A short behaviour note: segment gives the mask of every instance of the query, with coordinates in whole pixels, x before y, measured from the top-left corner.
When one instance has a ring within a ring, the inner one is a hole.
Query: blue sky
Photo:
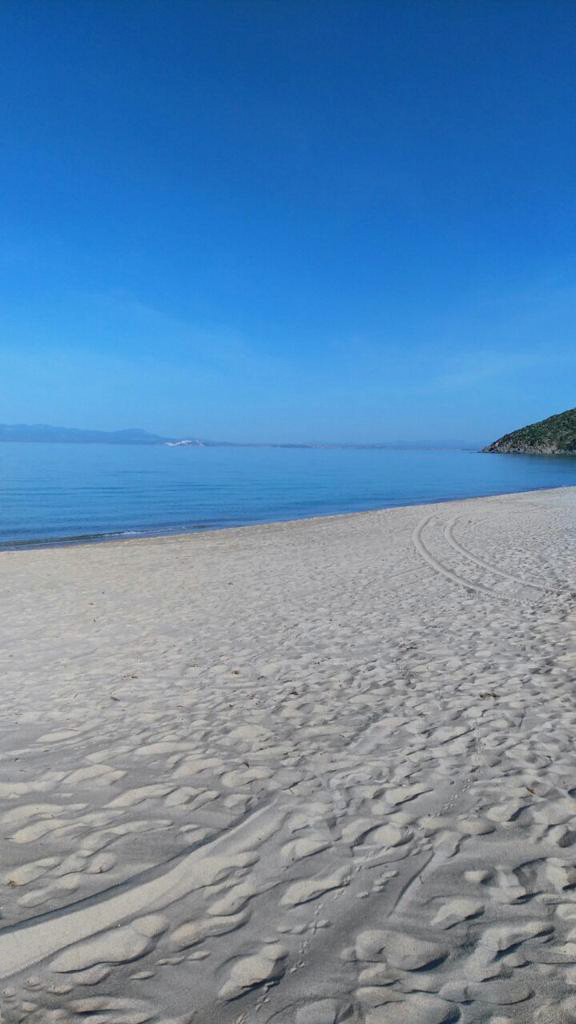
[[[2,422],[41,422],[108,429],[136,426],[169,434],[239,440],[482,440],[576,404],[576,6],[564,0],[207,0],[4,0],[0,8],[0,208],[0,354]]]

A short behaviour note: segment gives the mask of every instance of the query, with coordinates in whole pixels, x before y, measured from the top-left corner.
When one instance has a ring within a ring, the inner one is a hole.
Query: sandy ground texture
[[[0,554],[2,667],[0,714],[0,980],[2,1024],[253,1024],[452,1024],[527,1022],[565,1024],[576,1020],[576,488],[162,539]]]

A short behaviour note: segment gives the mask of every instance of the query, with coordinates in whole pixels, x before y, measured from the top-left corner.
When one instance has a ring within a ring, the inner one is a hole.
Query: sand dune
[[[253,1024],[451,1024],[568,1023],[576,1020],[576,489],[564,489],[172,538],[2,554],[2,701],[0,705],[0,785],[1,857],[0,981],[2,1024]]]

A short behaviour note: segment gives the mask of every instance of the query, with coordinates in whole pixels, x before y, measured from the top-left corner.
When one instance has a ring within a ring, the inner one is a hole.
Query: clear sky
[[[576,405],[576,4],[563,0],[10,0],[0,4],[0,340],[1,422],[35,422],[108,429],[136,426],[168,434],[238,440],[487,440],[524,423]]]

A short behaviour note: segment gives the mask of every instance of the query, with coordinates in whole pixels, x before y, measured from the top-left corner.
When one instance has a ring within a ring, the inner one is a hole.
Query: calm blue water
[[[224,449],[0,443],[0,547],[8,546],[192,530],[296,518],[576,484],[576,458],[485,455],[469,452],[266,449]]]

